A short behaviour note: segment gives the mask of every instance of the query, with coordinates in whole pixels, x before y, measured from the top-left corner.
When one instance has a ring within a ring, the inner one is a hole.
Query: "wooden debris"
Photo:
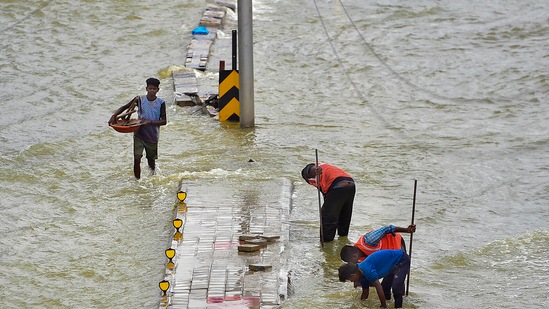
[[[272,269],[272,265],[264,264],[250,264],[249,267],[250,270],[253,271],[265,271],[270,270]]]
[[[281,238],[280,237],[279,235],[260,235],[259,237],[264,239],[269,242],[273,242]]]
[[[266,246],[268,242],[266,239],[260,238],[254,238],[256,239],[245,240],[245,244],[252,244],[262,246]]]
[[[249,244],[238,245],[238,251],[241,252],[253,252],[261,250],[259,245]]]
[[[244,234],[239,236],[239,240],[242,241],[250,240],[258,238],[258,235],[254,234]]]

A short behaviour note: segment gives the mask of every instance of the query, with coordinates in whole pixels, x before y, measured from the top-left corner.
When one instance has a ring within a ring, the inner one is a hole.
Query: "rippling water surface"
[[[185,1],[14,1],[0,0],[0,59],[2,96],[0,122],[0,301],[3,308],[156,308],[159,300],[158,282],[163,277],[164,250],[168,242],[175,194],[181,179],[204,183],[213,178],[226,178],[235,191],[266,178],[289,178],[295,185],[290,236],[292,295],[283,308],[378,308],[377,297],[361,303],[358,290],[337,281],[338,249],[371,228],[387,224],[406,225],[410,222],[414,179],[418,180],[416,212],[418,231],[414,237],[410,294],[404,305],[409,308],[539,308],[548,307],[549,173],[548,79],[549,57],[549,3],[543,0],[433,1],[254,1],[255,128],[244,130],[195,115],[173,104],[172,69],[181,67],[191,30],[197,25],[207,3],[199,0]],[[131,136],[114,132],[105,125],[112,111],[139,93],[144,93],[144,79],[154,75],[162,80],[160,95],[168,100],[168,125],[161,129],[159,174],[135,181],[132,174]],[[358,187],[350,237],[319,247],[316,190],[301,181],[299,170],[314,158],[314,148],[319,150],[320,160],[344,167],[355,177]]]

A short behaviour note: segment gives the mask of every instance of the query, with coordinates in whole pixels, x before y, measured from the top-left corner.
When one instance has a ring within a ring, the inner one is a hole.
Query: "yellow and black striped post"
[[[239,86],[239,74],[237,70],[220,70],[219,79],[219,121],[239,121],[240,117]]]
[[[219,121],[240,121],[240,108],[239,95],[240,85],[237,61],[237,34],[236,30],[232,30],[232,70],[225,70],[225,61],[220,61],[219,80],[218,102],[219,114]]]

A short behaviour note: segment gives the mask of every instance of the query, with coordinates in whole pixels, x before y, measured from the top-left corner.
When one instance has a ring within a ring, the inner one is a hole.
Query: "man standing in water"
[[[146,80],[146,87],[147,95],[143,96],[139,96],[118,109],[110,118],[109,124],[115,123],[118,115],[129,108],[133,101],[137,98],[138,118],[144,122],[134,134],[134,174],[137,180],[141,178],[141,159],[145,150],[149,168],[154,172],[156,167],[155,162],[158,155],[158,146],[160,127],[167,124],[165,100],[156,96],[159,90],[160,81],[155,78],[150,78]]]
[[[320,189],[324,198],[324,202],[321,209],[323,242],[331,242],[335,238],[336,230],[340,237],[347,236],[349,231],[353,207],[354,198],[356,190],[353,178],[345,171],[335,166],[324,163],[319,163],[317,167],[314,163],[309,163],[301,172],[303,178],[307,183]],[[319,184],[316,183],[316,175],[319,179]]]

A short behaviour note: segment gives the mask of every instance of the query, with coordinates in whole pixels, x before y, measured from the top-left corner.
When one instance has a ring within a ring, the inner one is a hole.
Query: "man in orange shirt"
[[[374,252],[381,250],[396,250],[401,249],[406,252],[405,243],[401,235],[396,233],[414,233],[416,229],[416,224],[412,224],[405,228],[392,225],[385,226],[371,231],[362,235],[359,239],[353,246],[349,245],[346,245],[341,249],[340,256],[343,261],[357,263],[361,262],[369,255]]]
[[[319,188],[322,193],[324,198],[324,202],[321,208],[323,242],[331,242],[335,238],[336,230],[340,237],[347,236],[349,231],[352,213],[354,198],[356,190],[353,178],[345,171],[335,166],[324,163],[319,163],[317,167],[313,162],[305,166],[301,173],[304,180],[311,185]],[[319,183],[317,184],[316,178],[318,175]]]
[[[406,248],[404,240],[401,235],[396,233],[414,233],[416,230],[416,225],[411,223],[407,228],[399,227],[391,225],[385,226],[362,235],[358,241],[353,246],[349,245],[346,245],[341,249],[340,256],[342,260],[348,263],[359,263],[365,260],[369,255],[382,250],[401,250],[406,252]],[[387,299],[391,299],[391,289],[394,279],[394,273],[392,272],[382,278],[381,286]],[[363,286],[363,289],[367,289],[367,286]]]

